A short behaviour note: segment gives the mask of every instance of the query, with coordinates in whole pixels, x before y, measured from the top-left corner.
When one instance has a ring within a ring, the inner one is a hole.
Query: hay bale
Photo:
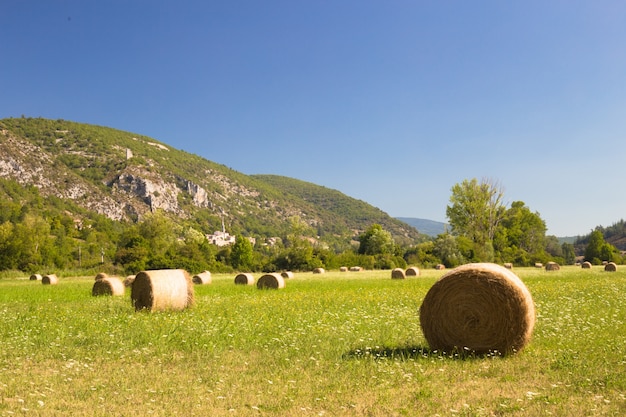
[[[192,281],[195,284],[201,285],[210,284],[212,283],[212,279],[211,272],[206,270],[202,272],[193,276]]]
[[[444,274],[428,291],[420,308],[420,323],[425,337],[431,349],[452,352],[484,354],[494,352],[504,355],[518,352],[529,342],[535,322],[535,309],[531,294],[521,280],[511,271],[499,265],[487,263],[465,264]]]
[[[351,268],[350,266],[350,271],[353,272],[360,272],[364,269],[362,267],[358,266],[352,266]]]
[[[128,275],[124,280],[123,282],[125,287],[130,287],[134,281],[135,279],[135,275]]]
[[[414,267],[410,267],[405,271],[405,275],[408,277],[409,276],[420,276],[420,272],[419,268],[412,266]]]
[[[436,270],[444,270],[446,269],[445,265],[441,264],[437,264],[435,267]]]
[[[32,274],[29,279],[33,281],[41,281],[42,279],[42,275],[40,274]]]
[[[281,289],[285,287],[285,282],[281,274],[277,273],[268,273],[270,274],[265,274],[261,276],[257,282],[257,289]]]
[[[58,277],[54,274],[47,274],[42,277],[42,284],[47,285],[57,285],[59,281]]]
[[[604,271],[611,272],[616,272],[617,270],[617,266],[614,262],[610,262],[606,264],[604,268]]]
[[[238,285],[254,285],[254,278],[252,274],[248,273],[239,273],[235,278],[234,283]]]
[[[534,264],[535,268],[543,268],[543,264],[539,262],[538,262]]]
[[[511,263],[504,263],[504,267],[508,269],[513,269],[513,264]]]
[[[182,310],[193,305],[194,299],[194,290],[192,281],[189,275],[186,271],[179,269],[171,269],[167,270],[157,270],[143,271],[137,274],[131,286],[131,300],[136,311],[144,309],[153,311],[172,310]]]
[[[592,268],[592,264],[590,262],[586,261],[582,263],[581,266],[582,269],[590,269]]]
[[[289,279],[294,278],[294,273],[290,271],[285,271],[281,273],[281,276],[285,279]]]
[[[558,271],[560,270],[560,266],[558,263],[554,262],[548,262],[545,267],[545,270],[548,271]]]
[[[125,285],[119,278],[115,277],[107,277],[95,281],[92,290],[92,296],[123,296],[125,293]]]
[[[348,271],[348,267],[344,266],[343,266],[341,267],[340,268],[340,272],[346,272]]]
[[[108,277],[107,273],[101,272],[95,276],[95,280],[97,281]]]
[[[323,274],[325,273],[325,269],[320,267],[319,268],[315,268],[313,271],[314,274]]]
[[[405,271],[401,268],[394,268],[392,271],[391,278],[394,279],[405,279]]]

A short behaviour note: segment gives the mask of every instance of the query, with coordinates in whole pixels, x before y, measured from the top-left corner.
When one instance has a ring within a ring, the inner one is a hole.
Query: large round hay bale
[[[42,275],[40,274],[32,274],[31,276],[30,274],[29,280],[37,281],[41,281],[42,279]]]
[[[420,276],[420,271],[418,267],[412,266],[414,267],[409,267],[405,272],[405,274],[407,277],[412,276]]]
[[[285,282],[281,274],[277,273],[268,273],[270,274],[265,274],[261,276],[257,282],[257,289],[281,289],[285,287]]]
[[[137,274],[131,286],[131,300],[133,305],[137,311],[144,309],[153,311],[172,310],[182,310],[193,305],[194,299],[194,291],[193,284],[189,275],[186,271],[179,269],[170,269],[168,270],[155,270],[143,271]]]
[[[125,292],[125,285],[119,278],[115,277],[107,277],[95,281],[92,290],[92,296],[123,296]]]
[[[47,285],[57,285],[59,281],[58,277],[54,274],[47,274],[42,277],[42,284]]]
[[[280,274],[284,279],[289,279],[294,278],[294,273],[290,271],[285,271]]]
[[[451,352],[484,354],[493,352],[504,355],[514,353],[520,350],[529,342],[535,322],[535,309],[531,294],[521,280],[511,271],[499,265],[487,263],[465,264],[444,274],[428,291],[420,308],[420,323],[425,337],[431,349]]]
[[[95,280],[97,281],[108,277],[107,273],[101,272],[95,276]]]
[[[617,270],[617,266],[614,262],[610,262],[606,264],[604,268],[604,271],[611,272],[616,272]]]
[[[340,272],[346,272],[348,271],[348,267],[344,266],[343,266],[341,267],[340,268]]]
[[[195,284],[201,285],[210,284],[212,283],[212,276],[210,271],[206,270],[202,272],[193,276],[192,281]]]
[[[130,287],[134,281],[135,279],[135,275],[128,275],[124,280],[123,282],[125,287]]]
[[[560,270],[560,266],[558,263],[554,262],[548,262],[547,264],[546,262],[545,270],[548,271],[558,271]]]
[[[234,283],[237,285],[254,285],[255,280],[254,279],[253,275],[249,273],[239,273],[235,278]]]
[[[405,271],[401,268],[395,268],[392,270],[391,277],[393,279],[405,279]]]
[[[313,271],[314,274],[323,274],[325,273],[325,269],[320,267],[319,268],[315,268]]]
[[[592,264],[590,262],[586,261],[582,263],[581,266],[582,269],[590,269],[592,268]]]

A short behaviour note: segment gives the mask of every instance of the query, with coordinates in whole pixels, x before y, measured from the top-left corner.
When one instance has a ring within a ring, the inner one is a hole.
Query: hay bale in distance
[[[285,279],[289,279],[294,278],[294,273],[290,271],[285,271],[281,273],[281,276]]]
[[[167,269],[163,270],[155,270],[143,271],[137,274],[131,286],[131,301],[136,311],[144,309],[152,311],[175,310],[182,310],[192,306],[194,302],[194,290],[193,283],[190,276],[186,271],[179,269]]]
[[[130,287],[134,281],[135,279],[135,275],[129,275],[124,279],[123,283],[125,287]]]
[[[545,267],[545,270],[548,271],[558,271],[560,270],[560,266],[558,263],[554,262],[548,262]]]
[[[508,269],[513,269],[513,264],[508,262],[506,263],[504,263],[504,267]]]
[[[401,268],[394,268],[392,271],[391,278],[394,279],[405,279],[405,271]]]
[[[609,262],[605,265],[604,270],[604,271],[611,272],[616,272],[617,270],[617,265],[613,262]]]
[[[535,268],[543,268],[543,264],[539,262],[538,262],[534,264]]]
[[[405,274],[407,277],[412,276],[420,276],[420,269],[414,266],[413,267],[409,267],[405,272]]]
[[[360,272],[364,269],[362,267],[358,266],[352,266],[351,268],[350,266],[350,271],[353,272]]]
[[[320,267],[319,268],[315,268],[313,271],[314,274],[323,274],[325,273],[325,269]]]
[[[201,285],[210,284],[212,283],[212,279],[211,272],[206,270],[202,272],[193,276],[192,281],[195,284]]]
[[[119,278],[115,277],[107,277],[95,281],[92,290],[92,296],[123,296],[125,293],[125,285]]]
[[[54,274],[47,274],[42,277],[42,284],[47,285],[57,285],[59,281],[58,277]]]
[[[520,351],[529,341],[535,324],[535,309],[531,294],[521,280],[511,271],[499,265],[487,263],[465,264],[444,274],[428,291],[420,308],[420,323],[425,337],[431,349],[451,352],[484,354],[494,352],[505,355]]]
[[[441,264],[437,264],[435,267],[436,270],[444,270],[446,269],[445,265]]]
[[[281,274],[277,273],[268,273],[270,274],[265,274],[260,277],[256,284],[258,289],[281,289],[285,287],[285,282]]]
[[[108,277],[107,273],[101,272],[95,276],[95,280],[97,281]]]
[[[341,267],[340,268],[340,272],[346,272],[348,271],[348,267],[344,266],[343,266]]]
[[[592,268],[592,264],[590,262],[586,261],[582,263],[581,266],[582,269],[590,269]]]
[[[252,274],[248,273],[241,273],[237,275],[236,276],[234,282],[237,285],[254,285],[254,278]]]
[[[34,281],[41,281],[42,279],[42,275],[40,274],[32,274],[31,276],[30,274],[29,280]]]

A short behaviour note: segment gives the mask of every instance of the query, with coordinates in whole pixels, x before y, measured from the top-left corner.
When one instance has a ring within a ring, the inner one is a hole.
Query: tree
[[[613,261],[619,258],[619,252],[614,246],[604,240],[604,234],[599,230],[594,230],[590,235],[588,243],[584,254],[585,260],[595,264],[600,264],[604,261]]]
[[[230,256],[230,262],[233,267],[234,268],[240,271],[247,271],[251,270],[253,263],[253,257],[254,257],[252,244],[249,239],[241,235],[237,235]]]
[[[358,251],[359,254],[372,255],[394,254],[395,245],[391,233],[383,229],[380,224],[373,224],[366,232],[359,237],[359,241],[360,243]]]
[[[493,260],[493,240],[498,226],[505,214],[505,207],[503,203],[503,191],[500,185],[490,180],[484,179],[479,183],[475,178],[471,180],[465,180],[460,184],[456,184],[451,188],[452,193],[450,200],[451,205],[447,206],[446,212],[453,234],[469,238],[474,244],[474,251],[478,260],[487,261]]]

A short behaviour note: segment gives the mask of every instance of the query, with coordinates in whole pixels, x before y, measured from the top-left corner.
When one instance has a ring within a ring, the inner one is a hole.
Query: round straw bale
[[[128,275],[124,280],[123,282],[125,287],[130,287],[134,281],[135,279],[135,275]]]
[[[341,267],[340,268],[340,272],[346,272],[348,271],[348,267],[344,266],[343,266]]]
[[[362,271],[362,267],[358,266],[352,266],[351,268],[350,266],[350,271],[353,272],[360,272]]]
[[[560,266],[558,263],[554,262],[548,262],[545,267],[545,270],[548,271],[558,271],[560,270]]]
[[[115,277],[107,277],[95,281],[92,290],[92,296],[100,296],[104,295],[109,296],[123,296],[125,292],[125,287],[123,282],[119,278]]]
[[[445,265],[441,264],[437,264],[435,267],[436,270],[444,270],[446,269]]]
[[[206,270],[202,272],[193,276],[192,280],[194,284],[204,285],[205,284],[211,284],[212,282],[212,276],[210,271]]]
[[[57,276],[54,274],[47,274],[42,277],[42,284],[47,285],[57,285],[59,281]]]
[[[535,268],[543,268],[543,264],[539,262],[538,262],[534,264]]]
[[[535,309],[531,294],[521,280],[511,271],[499,265],[487,263],[465,264],[444,274],[428,291],[420,308],[420,323],[425,337],[431,349],[452,352],[485,354],[491,352],[505,355],[520,351],[530,340],[535,321]]]
[[[268,273],[270,274],[265,274],[261,276],[257,282],[257,289],[280,289],[285,287],[285,282],[281,274],[277,273]]]
[[[41,281],[42,279],[42,275],[40,274],[32,274],[29,279],[32,280]]]
[[[414,267],[410,267],[405,271],[405,275],[408,277],[409,276],[420,276],[420,271],[418,267],[412,266]]]
[[[590,262],[586,261],[582,263],[581,266],[582,269],[590,269],[592,268],[592,264]]]
[[[508,269],[513,269],[513,264],[511,263],[504,263],[504,267]]]
[[[99,273],[95,276],[95,281],[100,280],[108,277],[107,273],[101,272]]]
[[[173,310],[182,310],[193,305],[194,299],[194,291],[193,284],[189,275],[186,271],[179,269],[171,269],[167,270],[155,270],[143,271],[137,274],[131,286],[131,300],[136,311],[147,309],[152,311]]]
[[[281,276],[285,279],[289,279],[294,278],[294,273],[290,271],[285,271],[281,273]]]
[[[248,273],[239,273],[235,278],[235,284],[240,285],[254,285],[254,278],[252,274]]]
[[[392,271],[391,278],[394,279],[405,279],[405,273],[403,269],[401,268],[394,268]]]
[[[617,266],[614,262],[610,262],[606,264],[604,268],[604,271],[611,272],[616,272],[617,270]]]
[[[323,274],[325,273],[325,269],[320,267],[319,268],[315,268],[313,271],[314,274]]]

